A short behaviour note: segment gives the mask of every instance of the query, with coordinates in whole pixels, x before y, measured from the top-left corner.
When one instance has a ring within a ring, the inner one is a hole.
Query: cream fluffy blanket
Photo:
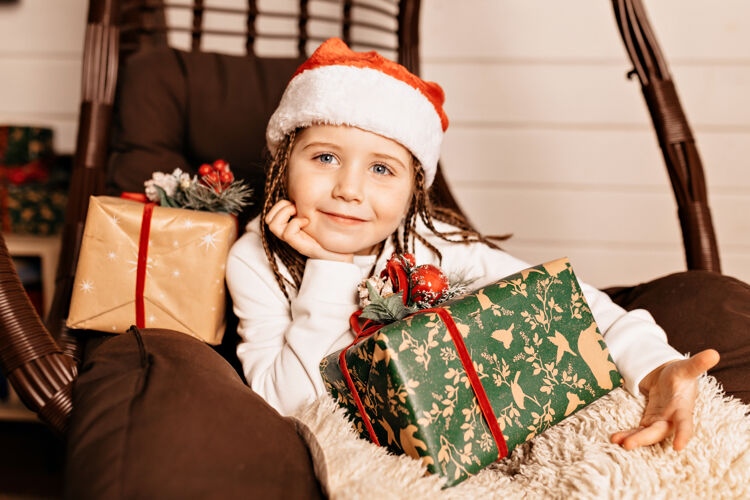
[[[637,426],[643,410],[644,401],[619,388],[514,451],[508,458],[483,470],[475,476],[452,488],[441,489],[441,479],[436,476],[424,476],[425,469],[420,462],[405,456],[396,456],[358,437],[346,420],[344,412],[328,397],[321,398],[298,414],[300,432],[308,440],[319,479],[332,499],[446,499],[573,498],[750,498],[750,407],[732,398],[727,398],[713,377],[704,376],[700,380],[700,393],[696,404],[694,437],[683,451],[675,453],[669,440],[659,445],[628,451],[609,443],[609,435],[615,431]]]

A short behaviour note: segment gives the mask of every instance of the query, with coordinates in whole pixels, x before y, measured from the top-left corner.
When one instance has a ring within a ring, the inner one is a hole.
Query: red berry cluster
[[[229,163],[222,159],[218,159],[211,164],[203,164],[199,169],[200,181],[207,186],[211,187],[215,192],[220,193],[228,187],[235,179],[233,174],[230,169]]]

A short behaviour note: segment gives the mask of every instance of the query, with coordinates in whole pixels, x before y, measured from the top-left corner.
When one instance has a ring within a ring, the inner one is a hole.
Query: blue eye
[[[382,164],[376,164],[371,167],[373,172],[379,175],[390,175],[391,173],[390,169],[386,166]]]
[[[321,163],[332,164],[336,162],[336,159],[334,155],[329,153],[324,153],[319,155],[318,154],[317,158]]]

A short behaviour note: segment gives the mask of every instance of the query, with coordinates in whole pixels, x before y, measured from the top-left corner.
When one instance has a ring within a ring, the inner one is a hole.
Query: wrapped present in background
[[[64,188],[46,183],[33,183],[20,185],[11,185],[0,187],[0,214],[2,222],[2,232],[8,233],[47,236],[59,233],[63,226],[67,200],[67,192]]]
[[[53,131],[46,128],[19,126],[0,126],[0,221],[3,233],[11,233],[46,236],[58,233],[62,228],[67,201],[67,191],[70,175],[70,157],[59,157],[55,155],[52,146]]]
[[[619,386],[621,381],[568,260],[560,259],[512,275],[433,309],[425,309],[367,335],[343,351],[326,357],[321,363],[321,372],[328,391],[347,411],[359,433],[395,453],[405,453],[424,462],[430,472],[445,476],[447,486],[459,483],[559,421]]]
[[[157,206],[114,197],[91,197],[75,278],[73,294],[67,323],[69,327],[123,333],[131,326],[173,329],[189,334],[210,344],[219,344],[223,335],[225,306],[224,285],[225,262],[228,252],[237,235],[236,218],[227,214]]]
[[[23,126],[0,126],[0,166],[22,166],[54,156],[53,147],[53,133],[51,129],[47,128]]]

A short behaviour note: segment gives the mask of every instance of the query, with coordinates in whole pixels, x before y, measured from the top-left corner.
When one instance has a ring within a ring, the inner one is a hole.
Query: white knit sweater
[[[370,272],[376,256],[354,256],[354,263],[308,259],[299,291],[289,288],[291,306],[277,284],[263,249],[260,236],[260,221],[258,217],[247,225],[247,232],[232,246],[226,269],[227,284],[234,303],[234,310],[239,319],[238,332],[241,338],[237,351],[248,385],[281,413],[287,415],[326,391],[317,365],[324,357],[347,346],[354,339],[349,326],[349,316],[358,308],[357,285]],[[581,282],[584,294],[613,358],[625,381],[625,387],[633,394],[638,394],[638,384],[645,375],[665,362],[684,357],[667,343],[666,335],[646,310],[626,311],[612,302],[606,294]],[[461,273],[468,278],[479,278],[471,285],[478,288],[531,266],[503,251],[492,249],[483,244],[452,244],[440,239],[422,226],[417,226],[420,231],[443,255],[442,264],[427,247],[417,241],[414,253],[417,264],[438,264],[446,274]],[[376,273],[380,272],[393,250],[389,241],[376,267]],[[451,230],[452,226],[437,223],[438,230]]]

